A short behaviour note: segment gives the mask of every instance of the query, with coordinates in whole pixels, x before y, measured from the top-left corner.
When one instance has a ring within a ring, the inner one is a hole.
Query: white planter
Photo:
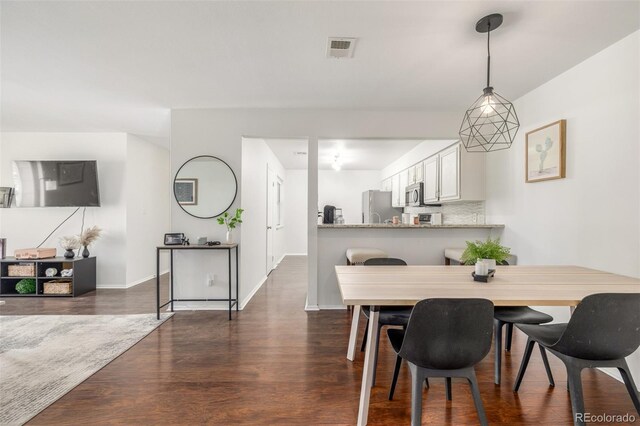
[[[486,262],[488,266],[488,269],[496,269],[496,260],[494,259],[482,259],[482,261]]]

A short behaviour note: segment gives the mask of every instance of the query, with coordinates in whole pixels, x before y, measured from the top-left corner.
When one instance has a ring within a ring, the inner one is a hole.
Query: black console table
[[[170,304],[172,313],[174,310],[173,303],[183,301],[187,302],[194,301],[225,301],[229,303],[228,312],[230,321],[232,318],[232,310],[233,306],[239,311],[239,291],[238,268],[238,243],[224,244],[210,246],[204,245],[165,245],[157,247],[156,258],[156,274],[157,318],[160,319],[160,309]],[[224,299],[177,299],[174,297],[173,284],[173,255],[175,250],[226,250],[228,258],[228,275],[229,279],[228,290],[228,298]],[[160,253],[164,250],[169,251],[170,255],[170,300],[161,305],[160,296]],[[235,248],[235,298],[232,297],[232,257],[231,252]]]
[[[62,257],[39,259],[16,259],[12,256],[0,260],[0,298],[9,297],[75,297],[96,290],[96,257],[82,258],[78,257],[69,259]],[[44,288],[46,283],[52,281],[63,281],[71,283],[69,293],[47,293]],[[16,284],[23,279],[31,279],[36,281],[36,293],[21,294],[16,291]],[[31,267],[31,272],[17,276],[9,272],[9,267],[15,265],[25,265]],[[73,269],[73,274],[69,277],[62,277],[60,272],[64,269]],[[56,274],[52,276],[45,276],[48,268],[56,268]]]

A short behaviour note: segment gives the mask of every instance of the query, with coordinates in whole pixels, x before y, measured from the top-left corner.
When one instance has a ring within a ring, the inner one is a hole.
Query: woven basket
[[[35,277],[35,263],[20,263],[22,264],[8,265],[8,276],[13,277]]]
[[[55,280],[53,281],[45,282],[43,285],[44,290],[44,294],[72,294],[72,281]]]

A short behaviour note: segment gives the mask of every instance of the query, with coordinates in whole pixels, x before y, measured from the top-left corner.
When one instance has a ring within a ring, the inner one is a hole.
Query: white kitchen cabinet
[[[388,178],[384,180],[383,180],[381,184],[381,190],[384,191],[392,191],[392,178]]]
[[[423,173],[424,175],[424,164],[425,163],[421,162],[413,167],[415,167],[415,183],[423,182],[424,180]]]
[[[439,154],[439,177],[440,185],[439,197],[440,201],[455,200],[460,199],[460,144],[454,146],[446,149]]]
[[[439,201],[439,171],[439,156],[437,154],[424,161],[423,165],[424,169],[424,177],[423,194],[424,202],[426,203]]]
[[[398,173],[391,178],[392,196],[392,206],[395,207],[401,207],[400,202],[400,177]]]
[[[406,170],[399,174],[400,176],[399,180],[400,188],[400,195],[399,206],[401,207],[405,207],[406,203],[406,188],[408,185],[408,171]]]
[[[407,171],[408,175],[408,179],[407,184],[410,185],[415,183],[415,179],[416,175],[415,170],[415,166],[410,166]]]

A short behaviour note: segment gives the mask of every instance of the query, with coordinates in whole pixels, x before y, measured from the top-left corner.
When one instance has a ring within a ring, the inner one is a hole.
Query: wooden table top
[[[490,279],[488,283],[475,282],[472,277],[473,266],[336,266],[335,268],[343,301],[346,305],[411,305],[422,299],[431,298],[485,298],[491,300],[496,306],[575,306],[585,297],[591,294],[604,292],[623,293],[640,293],[640,279],[623,276],[576,266],[497,266],[495,277]]]
[[[237,247],[239,243],[232,243],[228,244],[226,243],[222,243],[217,245],[195,245],[197,244],[189,245],[165,245],[157,246],[158,249],[163,250],[174,250],[187,249],[191,250],[198,249],[205,250],[228,249]]]

